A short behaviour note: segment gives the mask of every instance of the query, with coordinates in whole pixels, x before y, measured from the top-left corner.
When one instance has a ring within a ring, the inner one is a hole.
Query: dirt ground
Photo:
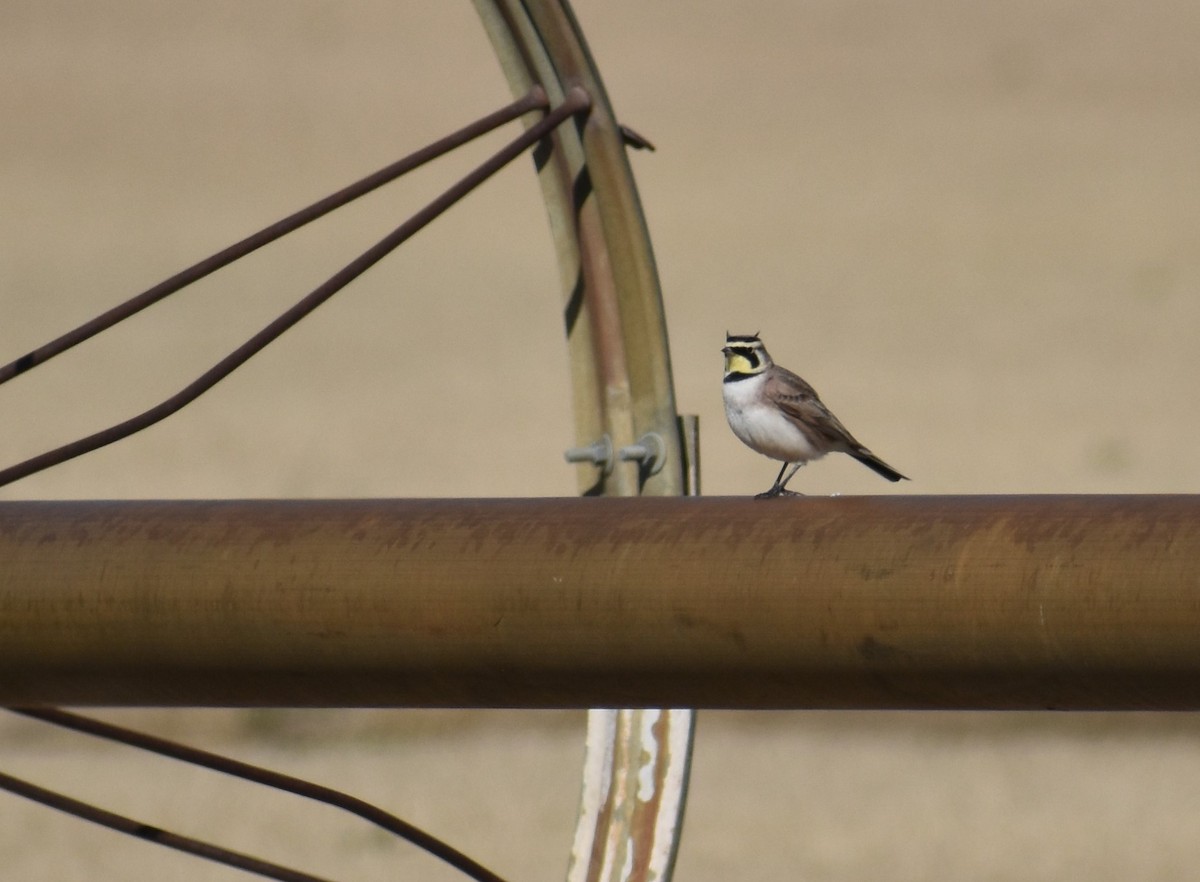
[[[632,155],[663,281],[680,410],[701,416],[705,493],[742,495],[767,487],[775,468],[739,445],[724,425],[719,388],[723,332],[760,330],[777,359],[807,377],[859,438],[914,481],[894,487],[844,457],[815,464],[796,478],[806,493],[1200,493],[1197,328],[1200,324],[1200,13],[1170,0],[1083,2],[650,3],[612,0],[576,5],[620,117],[660,148]],[[269,2],[184,4],[8,0],[0,8],[0,354],[5,362],[211,252],[509,100],[471,4]],[[0,498],[571,495],[576,483],[560,452],[572,442],[556,270],[531,165],[518,162],[186,411],[138,437],[0,490]],[[1200,866],[1200,719],[1177,715],[706,713],[700,721],[692,793],[677,878],[691,882],[734,879],[1192,880]],[[340,786],[433,829],[516,881],[561,879],[573,825],[584,718],[577,712],[134,712],[154,729]],[[174,392],[391,228],[497,141],[491,140],[304,231],[0,390],[0,466],[125,418]],[[360,825],[234,785],[0,717],[0,770],[58,786],[160,825],[214,839],[337,879],[458,878]],[[243,878],[0,795],[0,862],[5,880]]]

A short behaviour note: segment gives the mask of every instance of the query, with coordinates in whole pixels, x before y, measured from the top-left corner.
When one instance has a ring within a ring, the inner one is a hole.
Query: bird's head
[[[725,344],[722,350],[725,357],[725,380],[738,379],[762,373],[773,363],[758,335],[732,335],[727,332]]]

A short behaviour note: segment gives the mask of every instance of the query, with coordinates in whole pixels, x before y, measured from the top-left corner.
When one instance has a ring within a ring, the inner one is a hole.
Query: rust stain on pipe
[[[0,704],[572,707],[643,706],[883,708],[1200,708],[1200,497],[913,497],[812,498],[769,501],[710,498],[0,503]]]

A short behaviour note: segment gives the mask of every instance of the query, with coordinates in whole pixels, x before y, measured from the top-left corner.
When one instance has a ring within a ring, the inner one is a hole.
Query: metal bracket
[[[611,474],[613,467],[613,447],[610,435],[604,434],[601,439],[588,446],[568,449],[564,454],[566,461],[572,463],[592,463],[600,467],[604,476]]]
[[[653,475],[658,473],[664,466],[666,459],[666,446],[662,437],[658,433],[650,432],[645,434],[634,444],[621,448],[618,453],[618,457],[623,461],[637,461],[646,475]]]

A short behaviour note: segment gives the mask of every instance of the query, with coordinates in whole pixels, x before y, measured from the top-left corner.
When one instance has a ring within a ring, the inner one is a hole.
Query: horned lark
[[[857,441],[820,400],[815,390],[797,375],[775,364],[757,335],[732,335],[728,334],[722,351],[725,357],[723,395],[727,419],[735,435],[756,452],[784,463],[772,487],[755,498],[800,495],[785,489],[787,483],[800,467],[831,452],[845,452],[890,481],[907,480]]]

